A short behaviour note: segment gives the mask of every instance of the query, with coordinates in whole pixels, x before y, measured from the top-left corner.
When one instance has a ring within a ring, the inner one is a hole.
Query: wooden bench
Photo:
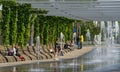
[[[48,59],[48,57],[46,53],[41,49],[38,50],[40,51],[38,51],[40,55],[41,58],[44,59]],[[37,47],[32,47],[34,52],[37,54],[37,52],[35,48]]]
[[[3,63],[7,62],[8,61],[4,58],[6,57],[2,57],[4,56],[0,54],[0,62]]]
[[[27,49],[30,55],[34,56],[34,60],[38,59],[37,58],[37,54],[34,52],[32,47],[31,46],[27,46]]]
[[[8,63],[9,62],[16,62],[15,58],[12,56],[5,56],[5,57]]]
[[[22,50],[19,50],[20,55],[24,57],[26,61],[27,60],[32,60],[25,54],[24,54]]]

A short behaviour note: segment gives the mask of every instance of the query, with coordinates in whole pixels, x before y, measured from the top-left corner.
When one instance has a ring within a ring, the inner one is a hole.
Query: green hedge
[[[85,21],[69,19],[64,17],[50,16],[46,16],[42,14],[45,14],[49,11],[42,9],[33,8],[32,9],[31,4],[20,4],[13,1],[3,1],[2,3],[3,5],[2,16],[3,21],[1,25],[1,28],[3,40],[2,39],[3,45],[11,45],[17,43],[23,48],[27,43],[30,43],[31,39],[35,40],[33,41],[35,44],[36,37],[39,36],[40,36],[41,43],[47,45],[50,43],[54,44],[55,39],[58,37],[60,37],[60,33],[62,32],[64,34],[66,42],[67,41],[72,39],[73,30],[72,23],[74,22],[78,22],[79,30],[81,31],[80,34],[84,35],[84,38],[88,28],[94,38],[94,35],[99,33],[100,32],[100,28],[99,27],[95,27],[92,21],[85,22]]]
[[[32,21],[31,21],[33,14],[46,14],[47,12],[47,10],[37,9],[33,9],[31,6],[31,4],[20,4],[13,1],[2,1],[3,7],[2,14],[3,18],[3,22],[2,22],[1,26],[3,41],[2,40],[3,44],[4,45],[8,45],[6,46],[11,45],[12,45],[16,43],[18,43],[23,49],[23,46],[27,44],[29,42],[30,36],[30,30]]]

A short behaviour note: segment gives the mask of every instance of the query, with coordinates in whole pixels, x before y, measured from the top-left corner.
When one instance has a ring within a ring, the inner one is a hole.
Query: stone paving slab
[[[58,61],[62,59],[70,59],[78,57],[87,53],[93,50],[94,48],[94,46],[85,46],[81,49],[74,49],[74,51],[71,51],[65,54],[63,55],[65,56],[61,56],[57,57],[60,59],[58,60],[54,60],[54,58],[52,59],[38,60],[25,61],[17,62],[4,63],[0,63],[0,67],[13,66],[17,65],[28,64],[38,62],[51,62]]]
[[[65,56],[60,56],[59,59],[67,59],[76,58],[89,52],[94,49],[93,46],[85,46],[87,47],[83,47],[82,49],[74,49],[74,51],[71,51],[64,55]]]

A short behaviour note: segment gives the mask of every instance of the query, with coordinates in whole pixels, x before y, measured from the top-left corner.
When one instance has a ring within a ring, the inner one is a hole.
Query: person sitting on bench
[[[72,50],[69,44],[66,42],[64,46],[64,49],[68,49]]]

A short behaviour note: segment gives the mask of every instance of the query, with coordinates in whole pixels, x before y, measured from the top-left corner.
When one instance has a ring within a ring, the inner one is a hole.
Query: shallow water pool
[[[36,63],[23,65],[8,67],[4,67],[0,68],[0,72],[120,72],[120,48],[97,48],[95,49],[91,52],[84,55],[78,58],[66,60],[61,60],[53,62],[46,62],[42,63],[38,62]]]

